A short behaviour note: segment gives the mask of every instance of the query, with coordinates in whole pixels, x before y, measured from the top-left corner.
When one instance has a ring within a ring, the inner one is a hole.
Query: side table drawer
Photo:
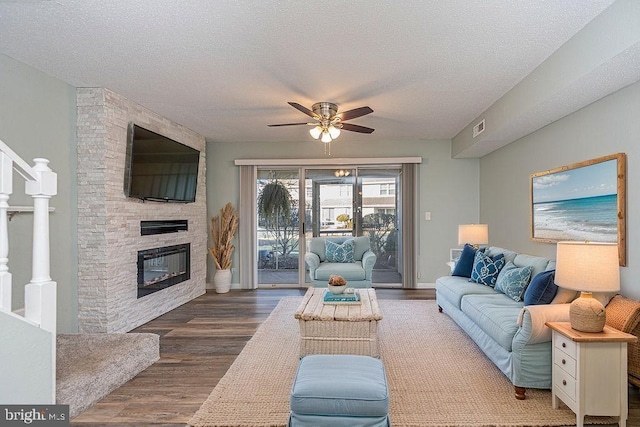
[[[556,333],[555,336],[556,337],[555,342],[555,347],[557,348],[571,357],[575,359],[577,355],[577,343],[559,333]]]
[[[553,371],[553,378],[554,386],[558,391],[562,391],[567,397],[571,399],[572,403],[575,403],[576,399],[576,379],[571,376],[567,373],[558,365],[554,363]],[[570,402],[564,402],[569,404]]]
[[[577,364],[575,359],[569,356],[565,353],[561,351],[554,351],[554,364],[559,367],[574,379],[576,378],[576,368]]]

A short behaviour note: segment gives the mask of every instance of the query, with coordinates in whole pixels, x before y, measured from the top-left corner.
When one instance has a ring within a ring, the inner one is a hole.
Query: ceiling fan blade
[[[345,130],[354,132],[365,133],[370,134],[374,132],[373,128],[366,127],[358,125],[347,123],[342,122],[341,124],[342,126],[342,130]]]
[[[350,110],[337,114],[337,116],[339,116],[342,121],[350,120],[356,118],[372,113],[373,111],[370,107],[366,106]]]
[[[289,126],[304,125],[316,125],[316,123],[312,123],[303,122],[299,123],[294,123],[276,124],[270,124],[266,126],[273,127]]]
[[[315,119],[318,119],[318,116],[311,110],[297,103],[293,102],[288,102],[288,104],[307,115]]]

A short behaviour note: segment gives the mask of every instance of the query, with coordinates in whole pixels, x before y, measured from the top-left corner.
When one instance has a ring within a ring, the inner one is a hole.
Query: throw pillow
[[[466,243],[461,253],[460,258],[456,261],[452,276],[471,277],[474,261],[475,255],[477,251],[474,247]],[[478,250],[480,251],[484,251],[484,248]]]
[[[328,262],[347,263],[354,263],[354,239],[350,239],[340,244],[327,240],[325,240],[325,257]]]
[[[489,286],[494,287],[499,273],[505,263],[503,254],[499,254],[492,258],[486,255],[482,251],[477,251],[475,255],[470,281]]]
[[[495,285],[495,290],[503,293],[517,302],[522,301],[525,291],[527,288],[533,267],[532,266],[518,267],[512,262],[509,260],[499,273]]]
[[[558,286],[554,283],[555,275],[555,269],[542,272],[538,274],[532,279],[530,284],[527,288],[524,295],[524,305],[534,305],[549,304],[554,298],[558,290]]]

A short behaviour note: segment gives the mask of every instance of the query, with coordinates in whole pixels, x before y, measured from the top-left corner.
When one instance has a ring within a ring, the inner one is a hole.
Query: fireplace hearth
[[[138,251],[137,271],[138,283],[138,288],[137,297],[140,298],[190,279],[190,243]]]

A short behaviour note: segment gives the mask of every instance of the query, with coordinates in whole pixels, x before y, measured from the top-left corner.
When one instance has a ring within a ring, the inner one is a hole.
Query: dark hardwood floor
[[[72,426],[184,426],[205,400],[259,326],[266,318],[282,297],[303,295],[307,289],[260,289],[253,291],[232,291],[227,294],[217,294],[212,291],[136,329],[131,332],[152,332],[160,335],[160,360],[72,421]],[[434,290],[377,289],[378,299],[435,299]],[[640,394],[637,389],[631,387],[629,396],[630,404],[630,415],[627,425],[631,427],[640,427]]]

